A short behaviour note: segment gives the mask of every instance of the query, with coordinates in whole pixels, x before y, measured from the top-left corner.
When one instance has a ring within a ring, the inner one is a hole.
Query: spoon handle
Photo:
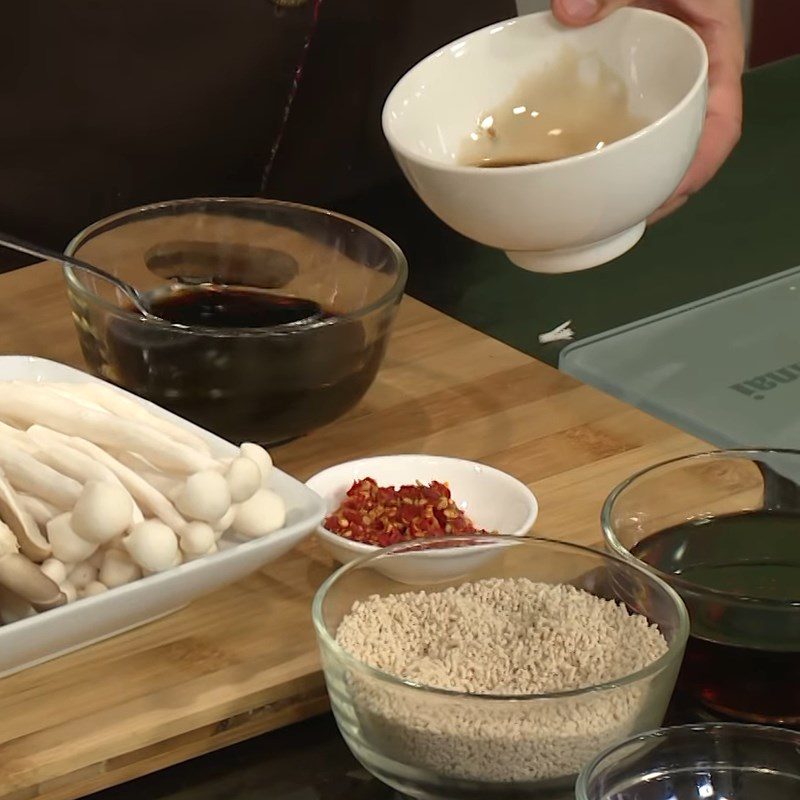
[[[95,266],[76,258],[40,245],[36,245],[0,231],[0,246],[38,258],[59,262],[88,272],[112,284],[125,294],[133,302],[137,309],[145,313],[149,313],[144,305],[138,292],[131,286],[115,276]]]
[[[87,269],[92,272],[96,271],[95,267],[65,254],[40,245],[36,245],[3,232],[0,232],[0,246],[21,252],[31,256],[40,258],[46,260],[52,260],[71,264],[80,268]]]

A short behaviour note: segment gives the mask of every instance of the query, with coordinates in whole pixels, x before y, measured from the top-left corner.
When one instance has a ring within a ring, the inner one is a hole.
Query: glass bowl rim
[[[750,447],[709,450],[678,456],[655,463],[638,471],[617,485],[606,498],[601,509],[601,526],[606,543],[616,555],[624,560],[641,565],[645,563],[632,554],[620,541],[614,531],[611,516],[614,505],[624,492],[640,479],[665,467],[683,462],[718,459],[727,457],[744,459],[760,454],[794,455],[800,458],[800,450],[789,448],[756,448]],[[658,575],[662,580],[703,597],[716,598],[721,601],[734,602],[768,609],[791,610],[800,610],[800,600],[779,600],[746,596],[705,587],[672,573],[666,573],[646,564],[647,569]]]
[[[312,604],[312,619],[318,639],[335,654],[337,659],[358,670],[389,684],[439,696],[481,702],[485,701],[526,702],[540,700],[557,700],[583,696],[619,688],[636,683],[659,673],[681,658],[689,635],[689,615],[681,597],[671,586],[652,571],[615,555],[583,545],[535,536],[508,536],[502,535],[470,535],[439,537],[430,541],[484,541],[504,546],[531,546],[546,549],[554,547],[581,553],[634,570],[656,586],[670,599],[677,618],[675,637],[664,654],[643,668],[616,679],[575,689],[552,692],[523,694],[481,694],[430,686],[397,676],[367,664],[344,649],[328,631],[322,618],[322,605],[329,591],[341,578],[371,561],[414,544],[408,541],[385,547],[342,565],[326,578],[315,593]],[[408,591],[415,591],[414,586],[409,586]]]
[[[708,722],[704,723],[692,723],[674,726],[661,727],[635,735],[614,743],[604,749],[595,756],[581,770],[575,784],[575,800],[590,800],[588,789],[589,780],[602,762],[615,753],[630,745],[668,739],[673,736],[685,733],[694,733],[704,737],[709,733],[717,731],[727,731],[750,734],[764,740],[777,738],[791,743],[793,741],[800,748],[800,732],[791,729],[750,723],[730,722]]]
[[[155,318],[146,320],[142,315],[113,304],[84,285],[76,275],[76,270],[64,263],[62,269],[69,289],[89,299],[92,303],[113,314],[136,321],[148,327],[167,331],[221,338],[233,336],[247,336],[263,338],[283,336],[334,326],[360,319],[395,302],[403,293],[408,277],[408,264],[404,253],[394,240],[374,227],[355,218],[319,207],[287,201],[255,197],[196,197],[162,201],[133,207],[99,219],[75,234],[65,248],[65,255],[73,256],[80,247],[104,229],[125,220],[134,221],[137,217],[167,209],[205,205],[220,207],[248,204],[305,212],[347,223],[371,235],[387,248],[397,268],[397,273],[390,288],[374,301],[356,310],[325,319],[319,319],[310,323],[296,322],[264,328],[233,327],[229,328],[211,328],[200,326],[189,326]]]

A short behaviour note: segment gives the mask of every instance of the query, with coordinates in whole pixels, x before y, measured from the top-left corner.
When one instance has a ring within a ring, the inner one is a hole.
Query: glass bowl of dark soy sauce
[[[707,452],[667,461],[644,470],[618,486],[606,500],[601,514],[605,541],[610,551],[654,570],[680,593],[689,610],[691,630],[677,690],[692,715],[700,719],[732,720],[800,728],[800,450],[751,449]]]
[[[361,222],[322,209],[265,199],[202,198],[165,202],[132,209],[93,224],[73,239],[66,251],[119,276],[145,293],[155,319],[142,317],[110,283],[67,266],[63,271],[85,361],[95,374],[164,407],[233,442],[255,441],[269,446],[288,441],[339,418],[357,403],[372,383],[381,364],[408,273],[403,253],[388,237]]]

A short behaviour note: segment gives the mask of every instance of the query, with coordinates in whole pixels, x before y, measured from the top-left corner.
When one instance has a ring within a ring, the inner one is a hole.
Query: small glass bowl
[[[800,668],[800,584],[792,581],[800,571],[800,450],[750,449],[707,452],[673,459],[649,467],[620,484],[607,498],[600,517],[607,548],[616,555],[654,571],[680,594],[686,604],[692,629],[678,686],[691,705],[699,704],[703,717],[776,725],[800,725],[800,692],[796,689]],[[785,521],[775,534],[758,524],[755,528],[743,527],[725,534],[724,544],[716,535],[711,520],[763,512],[780,515]],[[679,547],[659,545],[654,537],[667,530],[690,523],[693,537]],[[645,542],[651,542],[649,560],[669,558],[670,570],[660,570],[636,556]],[[724,588],[734,579],[736,586],[753,586],[752,593]],[[691,577],[696,573],[713,583],[711,587]],[[749,569],[770,569],[761,576]],[[752,541],[759,543],[754,552],[749,548]],[[738,570],[725,574],[719,567]]]
[[[266,328],[208,328],[178,325],[140,317],[110,283],[67,266],[63,269],[84,358],[93,373],[158,404],[233,442],[248,440],[270,445],[291,439],[340,417],[360,400],[373,381],[385,352],[389,332],[406,283],[407,265],[401,250],[383,234],[353,219],[313,207],[262,199],[202,198],[159,203],[126,211],[93,224],[71,240],[66,252],[105,269],[157,298],[179,283],[242,286],[313,300],[327,313],[323,318]]]
[[[311,608],[332,708],[341,732],[352,753],[373,775],[406,795],[419,798],[482,798],[559,797],[571,790],[580,768],[608,743],[660,725],[676,679],[688,633],[688,617],[680,598],[669,586],[648,571],[604,553],[576,545],[528,537],[466,536],[408,542],[383,549],[339,568],[318,590]],[[493,556],[458,579],[413,586],[413,591],[438,591],[470,581],[496,577],[516,577],[554,584],[571,584],[604,598],[617,600],[657,625],[668,643],[668,652],[644,669],[611,682],[570,691],[532,695],[481,695],[431,688],[377,670],[345,651],[335,640],[337,628],[354,603],[370,596],[407,592],[410,588],[380,573],[382,563],[428,547],[439,548],[445,540],[448,546],[485,547]],[[580,726],[585,719],[593,720],[584,730]]]
[[[575,800],[796,800],[800,795],[800,733],[786,729],[737,723],[712,723],[665,728],[647,733],[611,747],[595,758],[581,773],[576,784]]]

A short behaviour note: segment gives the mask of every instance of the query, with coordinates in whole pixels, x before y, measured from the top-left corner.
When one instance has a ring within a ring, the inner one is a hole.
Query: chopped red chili
[[[434,480],[429,484],[404,485],[399,488],[379,486],[374,479],[368,477],[355,482],[348,491],[345,499],[336,511],[325,520],[325,527],[332,532],[354,541],[381,546],[417,539],[468,534],[484,534],[488,532],[476,528],[469,518],[461,511],[453,500],[448,485]]]

